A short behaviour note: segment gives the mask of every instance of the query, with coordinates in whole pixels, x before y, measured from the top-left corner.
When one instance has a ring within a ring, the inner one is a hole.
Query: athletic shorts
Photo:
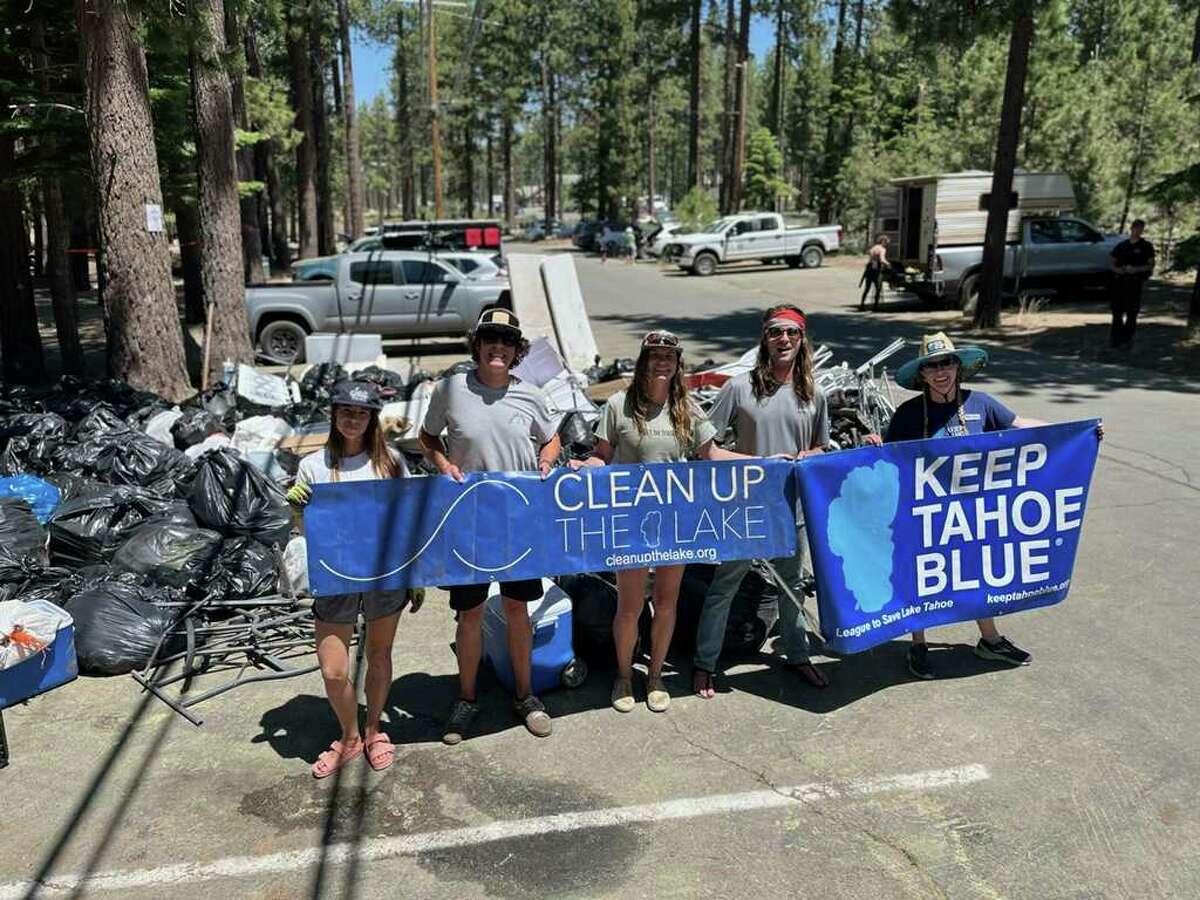
[[[469,611],[483,604],[487,598],[490,586],[488,582],[482,584],[454,586],[448,588],[450,596],[450,608],[456,611]],[[543,595],[541,578],[525,580],[500,582],[500,592],[503,597],[528,603],[537,602]]]
[[[365,621],[370,622],[400,612],[409,604],[410,592],[405,590],[391,591],[374,590],[365,592],[314,598],[313,609],[315,619],[328,624],[355,624],[361,611]]]

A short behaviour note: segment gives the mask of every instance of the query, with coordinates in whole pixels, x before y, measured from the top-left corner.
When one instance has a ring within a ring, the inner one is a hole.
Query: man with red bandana
[[[757,361],[752,371],[731,378],[722,388],[709,415],[720,439],[731,428],[734,436],[726,448],[754,456],[780,456],[796,459],[822,452],[829,439],[827,399],[813,381],[812,348],[806,336],[806,317],[798,307],[783,303],[765,312]],[[731,603],[751,565],[749,559],[720,563],[708,590],[698,627],[692,688],[700,697],[715,697],[714,677],[724,638]],[[826,687],[829,681],[810,661],[809,636],[799,602],[804,598],[800,578],[807,547],[802,518],[797,509],[799,530],[796,555],[770,561],[795,596],[795,601],[782,592],[779,601],[780,644],[789,667],[813,687]]]

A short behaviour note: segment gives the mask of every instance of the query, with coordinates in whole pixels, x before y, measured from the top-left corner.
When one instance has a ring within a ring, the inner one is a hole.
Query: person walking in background
[[[424,591],[380,590],[315,598],[313,605],[318,659],[327,696],[343,732],[311,767],[314,778],[325,778],[365,752],[372,769],[382,770],[391,766],[396,748],[380,727],[381,714],[392,683],[392,650],[400,612],[410,603],[414,612],[420,607]],[[325,448],[302,459],[295,483],[286,496],[292,504],[302,508],[310,499],[313,485],[334,482],[350,482],[405,477],[409,474],[402,456],[386,445],[378,417],[382,404],[376,384],[343,381],[333,389],[330,434]],[[367,705],[365,727],[360,735],[356,691],[350,677],[350,642],[360,612],[366,622],[366,661],[365,692]]]
[[[627,256],[627,264],[633,264],[637,256],[637,237],[633,227],[627,226],[624,232],[625,249]]]
[[[825,394],[814,383],[811,346],[806,335],[806,316],[798,307],[783,303],[764,312],[758,356],[752,371],[734,376],[723,385],[709,414],[718,438],[730,427],[733,431],[733,450],[755,456],[783,456],[794,459],[821,453],[829,441],[829,418]],[[693,669],[693,691],[702,698],[714,698],[716,665],[723,645],[731,604],[751,566],[751,560],[735,560],[718,564],[708,589],[698,624]],[[780,643],[789,667],[815,688],[826,687],[829,681],[810,661],[810,640],[800,602],[803,598],[802,571],[807,546],[802,517],[797,509],[799,530],[795,555],[771,560],[772,567],[793,593],[795,600],[781,590],[779,598]]]
[[[868,260],[860,281],[863,289],[860,299],[860,309],[865,308],[867,296],[874,287],[874,308],[878,310],[882,285],[884,268],[888,265],[887,254],[889,239],[886,235],[880,234],[868,253]]]
[[[644,335],[630,388],[609,398],[597,430],[598,441],[589,459],[569,463],[573,468],[634,463],[677,462],[689,459],[742,459],[745,455],[723,450],[714,444],[715,429],[691,398],[684,377],[682,351],[677,335],[660,329]],[[613,625],[618,671],[610,699],[614,710],[630,713],[635,706],[632,684],[632,668],[638,621],[644,606],[648,567],[617,570],[618,606]],[[646,701],[649,710],[663,713],[670,705],[670,696],[662,682],[662,669],[674,630],[677,600],[685,565],[659,565],[655,567],[650,661],[647,672]]]
[[[512,375],[510,371],[529,352],[516,315],[499,307],[484,310],[470,336],[471,354],[476,368],[441,379],[434,387],[420,437],[427,458],[441,474],[462,482],[465,472],[503,472],[538,471],[545,478],[559,456],[558,417],[550,412],[543,390]],[[449,588],[450,606],[457,614],[456,649],[459,673],[459,692],[442,734],[446,744],[461,743],[479,709],[476,700],[476,682],[483,651],[482,627],[489,582]],[[531,688],[532,629],[526,605],[543,597],[541,578],[499,582],[516,690],[513,711],[534,736],[545,737],[552,733],[552,720]],[[439,435],[447,431],[445,443]]]
[[[1111,288],[1112,322],[1110,343],[1113,348],[1131,348],[1141,304],[1144,285],[1152,273],[1155,265],[1155,251],[1152,243],[1142,237],[1146,224],[1141,218],[1132,222],[1129,238],[1116,245],[1111,252],[1112,284]]]

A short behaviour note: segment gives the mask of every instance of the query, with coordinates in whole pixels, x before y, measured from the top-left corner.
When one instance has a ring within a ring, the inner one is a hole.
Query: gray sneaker
[[[553,725],[552,720],[541,701],[535,696],[531,694],[524,698],[514,699],[513,707],[515,715],[521,719],[530,733],[539,737],[547,737],[552,733]]]
[[[456,745],[463,740],[473,720],[480,710],[477,703],[458,697],[453,706],[443,731],[442,741],[448,745]]]

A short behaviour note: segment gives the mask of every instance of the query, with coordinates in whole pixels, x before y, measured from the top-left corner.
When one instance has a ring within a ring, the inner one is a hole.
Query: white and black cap
[[[378,411],[382,409],[383,405],[378,386],[372,383],[346,380],[336,383],[331,394],[331,402],[333,406],[356,406]]]

